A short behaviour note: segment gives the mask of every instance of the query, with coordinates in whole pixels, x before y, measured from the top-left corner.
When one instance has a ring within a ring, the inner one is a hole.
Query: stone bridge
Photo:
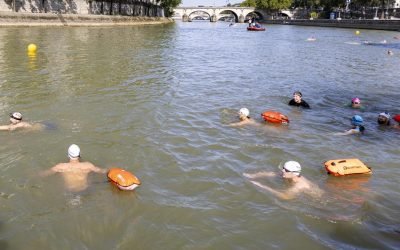
[[[177,19],[181,19],[185,22],[190,21],[196,17],[203,15],[207,15],[211,22],[216,22],[220,19],[227,16],[234,16],[235,22],[243,23],[249,16],[249,14],[253,14],[250,16],[258,16],[259,19],[267,19],[267,15],[264,11],[256,9],[252,7],[233,7],[225,6],[223,7],[180,7],[174,8],[174,14],[173,18]]]

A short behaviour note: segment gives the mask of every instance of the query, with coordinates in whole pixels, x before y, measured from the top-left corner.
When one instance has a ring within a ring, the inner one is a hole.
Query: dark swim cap
[[[295,95],[297,95],[301,97],[302,97],[302,93],[300,91],[296,91],[292,94]]]

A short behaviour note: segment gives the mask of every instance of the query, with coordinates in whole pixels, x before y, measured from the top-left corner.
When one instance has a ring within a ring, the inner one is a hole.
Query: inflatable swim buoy
[[[398,115],[393,116],[393,118],[396,122],[400,123],[400,114],[396,114]]]
[[[272,123],[281,123],[285,124],[289,123],[289,121],[288,117],[284,115],[279,112],[273,111],[266,111],[261,114],[261,115],[265,121]]]
[[[326,169],[329,175],[330,174],[331,174],[335,176],[342,176],[356,174],[372,174],[372,171],[370,167],[368,167],[362,162],[358,159],[339,159],[335,160],[331,160],[324,163]]]
[[[139,179],[136,176],[129,172],[123,169],[119,168],[111,168],[108,173],[107,175],[108,179],[120,189],[123,190],[132,190],[139,186],[141,183]]]

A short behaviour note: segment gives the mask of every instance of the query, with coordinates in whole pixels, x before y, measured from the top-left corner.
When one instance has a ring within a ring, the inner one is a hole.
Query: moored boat
[[[247,30],[250,31],[265,31],[265,28],[261,27],[260,27],[250,26],[252,27],[247,27]]]

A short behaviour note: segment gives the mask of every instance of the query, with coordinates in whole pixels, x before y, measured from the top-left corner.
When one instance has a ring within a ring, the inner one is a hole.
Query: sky
[[[232,4],[240,3],[245,0],[182,0],[182,4],[179,5],[179,7],[190,7],[202,5],[207,6],[225,6],[229,3]]]

